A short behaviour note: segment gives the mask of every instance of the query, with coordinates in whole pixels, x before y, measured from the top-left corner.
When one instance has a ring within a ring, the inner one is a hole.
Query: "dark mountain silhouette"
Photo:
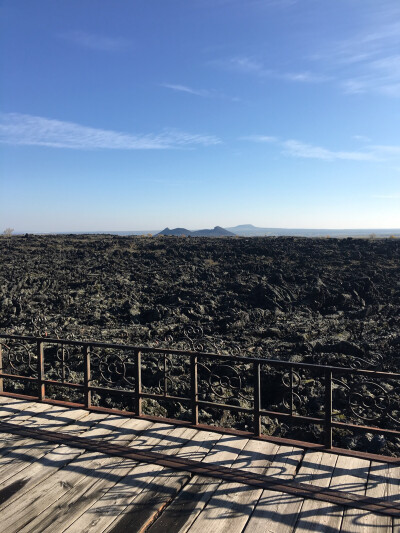
[[[235,234],[219,226],[217,226],[212,229],[204,229],[193,231],[183,228],[178,228],[172,229],[166,228],[156,235],[173,236],[184,236],[182,235],[193,237],[222,237],[235,236]]]
[[[178,236],[187,235],[191,233],[190,231],[184,228],[176,228],[171,230],[168,227],[155,235],[158,236],[156,235],[174,236]]]

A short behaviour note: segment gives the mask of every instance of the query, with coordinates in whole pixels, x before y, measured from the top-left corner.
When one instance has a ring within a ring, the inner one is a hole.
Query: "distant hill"
[[[190,231],[184,228],[175,228],[171,230],[168,227],[156,234],[156,236],[158,235],[171,236],[180,236],[185,235],[185,236],[191,233]]]
[[[212,229],[205,229],[193,231],[189,230],[185,228],[181,228],[169,229],[168,227],[163,230],[156,235],[171,236],[184,236],[182,235],[193,237],[224,237],[235,236],[235,234],[219,226],[217,226]]]
[[[350,237],[366,237],[375,236],[381,238],[393,236],[398,237],[400,236],[400,229],[312,229],[307,229],[273,228],[262,228],[249,224],[234,226],[226,229],[239,236],[251,237],[260,236],[286,236],[309,237],[327,237],[327,236],[339,238]]]

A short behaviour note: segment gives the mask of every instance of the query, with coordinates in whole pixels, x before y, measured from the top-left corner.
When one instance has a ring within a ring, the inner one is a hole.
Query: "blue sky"
[[[191,229],[249,223],[264,227],[321,228],[400,228],[400,3],[396,0],[33,0],[0,0],[0,151],[0,231],[11,226],[17,231],[32,232],[156,229],[181,226]]]

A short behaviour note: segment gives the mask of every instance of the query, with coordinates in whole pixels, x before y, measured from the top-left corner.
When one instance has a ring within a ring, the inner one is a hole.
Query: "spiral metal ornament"
[[[346,408],[350,416],[365,423],[375,422],[384,419],[389,419],[397,425],[400,425],[400,406],[398,400],[400,393],[400,387],[398,384],[392,385],[386,382],[386,387],[373,381],[367,380],[349,384],[337,379],[332,379],[337,388],[345,389],[346,400]]]
[[[15,341],[8,344],[1,344],[4,353],[3,357],[4,357],[3,367],[5,371],[11,370],[11,373],[15,373],[19,375],[31,375],[35,376],[37,373],[37,355],[33,346],[21,341]]]
[[[400,423],[400,419],[394,416],[395,405],[391,394],[393,391],[390,392],[380,385],[370,381],[365,381],[361,390],[354,390],[350,391],[349,400],[349,407],[354,416],[364,421],[369,422],[379,420],[384,416],[387,416],[397,423]]]
[[[62,346],[58,346],[56,354],[56,360],[58,363],[56,371],[57,375],[61,380],[63,382],[68,381],[71,374],[71,369],[69,364],[71,357],[70,350]]]
[[[197,351],[201,352],[204,351],[204,329],[200,326],[189,326],[184,329],[183,334],[184,340],[188,345],[190,351]]]
[[[133,388],[134,384],[128,368],[133,366],[133,362],[129,360],[129,356],[116,351],[108,352],[99,352],[95,349],[91,354],[92,365],[97,372],[100,380],[110,385],[127,385]]]
[[[216,370],[210,372],[209,383],[210,389],[218,398],[228,398],[233,397],[237,394],[239,394],[242,387],[242,380],[238,371],[230,365],[220,365],[217,372]]]
[[[313,355],[312,359],[315,364],[324,365],[328,365],[352,368],[353,369],[378,369],[383,367],[384,358],[382,354],[375,353],[369,354],[369,357],[362,357],[349,354],[327,353],[317,353]]]
[[[158,373],[159,378],[158,383],[157,391],[162,394],[166,395],[172,392],[173,381],[171,375],[174,369],[174,362],[168,354],[163,354],[163,357],[157,361]]]
[[[209,332],[206,333],[202,325],[195,325],[193,326],[186,326],[182,329],[175,331],[169,333],[163,337],[154,338],[149,344],[156,348],[173,348],[179,350],[223,354],[235,356],[240,356],[247,351],[249,355],[255,356],[257,354],[261,354],[263,350],[261,346],[252,345],[245,347],[238,343],[233,342],[214,335]]]
[[[212,364],[197,363],[200,376],[199,384],[199,388],[203,390],[204,395],[212,399],[217,398],[225,401],[234,399],[238,400],[253,401],[252,396],[246,393],[244,385],[245,377],[247,370],[244,365]]]
[[[283,397],[282,402],[285,408],[290,411],[296,411],[303,403],[300,395],[299,390],[302,384],[302,379],[298,372],[292,370],[291,372],[285,372],[281,377],[281,382],[284,388]]]

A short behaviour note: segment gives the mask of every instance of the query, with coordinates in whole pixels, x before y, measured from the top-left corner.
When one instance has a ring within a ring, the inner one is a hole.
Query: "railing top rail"
[[[5,334],[0,334],[0,339],[20,340],[32,342],[42,342],[50,344],[72,345],[123,350],[130,351],[139,351],[143,353],[149,352],[153,353],[181,355],[188,356],[211,357],[223,360],[233,360],[242,362],[253,363],[258,362],[262,364],[267,364],[271,366],[285,366],[295,368],[313,369],[322,373],[326,371],[331,371],[336,374],[351,374],[364,375],[373,378],[377,378],[400,379],[400,373],[385,372],[336,366],[297,362],[246,356],[241,356],[208,352],[202,352],[181,350],[170,348],[160,348],[145,346],[132,345],[87,341],[63,339],[57,338],[29,336]]]

